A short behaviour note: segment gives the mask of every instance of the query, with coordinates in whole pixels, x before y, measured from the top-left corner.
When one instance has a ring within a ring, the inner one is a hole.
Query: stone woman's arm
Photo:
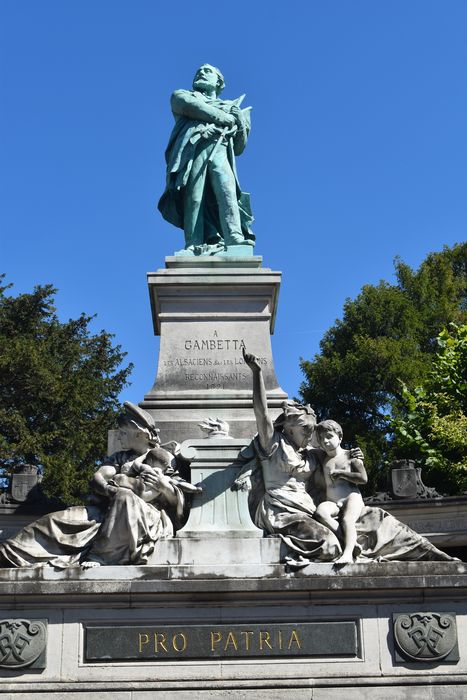
[[[274,434],[274,427],[268,411],[266,392],[261,367],[257,359],[254,355],[247,353],[243,350],[243,355],[246,365],[251,369],[253,377],[253,405],[256,421],[260,446],[267,453],[271,447]]]
[[[247,462],[241,469],[233,483],[231,489],[237,491],[247,491],[251,490],[252,486],[252,476],[256,466],[256,459]]]

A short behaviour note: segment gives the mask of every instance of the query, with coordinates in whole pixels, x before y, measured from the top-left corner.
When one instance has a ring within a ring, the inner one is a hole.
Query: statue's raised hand
[[[243,356],[246,365],[254,372],[261,372],[261,366],[258,357],[253,354],[245,352],[245,348],[242,348]]]

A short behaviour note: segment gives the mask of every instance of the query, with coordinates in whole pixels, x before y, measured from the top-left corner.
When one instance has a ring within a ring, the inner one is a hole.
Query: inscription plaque
[[[174,334],[171,340],[169,351],[162,354],[159,361],[158,378],[158,387],[180,386],[181,379],[183,384],[180,388],[199,391],[249,389],[250,376],[246,369],[242,355],[242,351],[249,340],[250,329],[243,327],[239,330],[239,337],[227,337],[228,330],[222,330],[222,324],[218,323],[214,327],[211,323],[207,331],[201,323],[191,330],[191,335]],[[268,372],[271,363],[267,357],[259,357],[264,370]]]
[[[257,256],[246,258],[217,258],[213,256],[177,256],[166,259],[166,269],[148,273],[148,282],[155,335],[161,335],[156,380],[140,406],[150,411],[160,428],[163,442],[174,440],[180,443],[187,439],[204,437],[198,425],[203,418],[210,416],[219,418],[230,423],[232,437],[251,438],[255,431],[254,415],[251,409],[251,375],[242,358],[243,347],[261,358],[269,407],[276,418],[287,395],[279,386],[274,367],[270,337],[273,332],[281,274],[261,266],[261,258]]]
[[[172,659],[205,658],[300,657],[342,657],[357,658],[359,653],[359,640],[357,620],[342,621],[327,621],[300,623],[234,625],[223,624],[170,626],[164,625],[110,626],[87,626],[85,637],[85,658],[87,662],[126,660],[136,661]]]

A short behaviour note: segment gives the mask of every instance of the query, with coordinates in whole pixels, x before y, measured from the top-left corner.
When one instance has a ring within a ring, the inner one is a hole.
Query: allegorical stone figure
[[[235,158],[245,149],[250,129],[250,108],[240,109],[243,96],[235,100],[221,100],[219,96],[225,85],[224,79],[219,69],[205,63],[196,72],[193,83],[193,90],[176,89],[171,98],[171,106],[175,122],[166,151],[167,175],[166,188],[157,206],[167,221],[184,230],[185,238],[185,248],[175,254],[188,255],[206,254],[249,255],[252,251],[255,239],[250,227],[253,220],[248,193],[241,192],[237,176]]]
[[[317,506],[328,498],[325,473],[327,453],[325,449],[311,447],[312,436],[316,429],[316,415],[310,407],[291,402],[286,403],[282,414],[273,422],[269,414],[261,366],[257,357],[243,350],[245,363],[251,369],[253,377],[253,404],[258,433],[252,444],[255,455],[244,467],[234,483],[234,488],[247,489],[253,486],[250,500],[256,525],[270,535],[280,536],[287,550],[285,560],[291,567],[301,567],[316,561],[332,561],[346,563],[351,561],[430,560],[453,560],[450,556],[439,550],[426,539],[380,508],[363,506],[355,517],[356,541],[352,542],[353,551],[342,560],[342,550],[346,544],[346,532],[317,521],[316,514]],[[353,448],[346,456],[351,460],[362,461],[363,455],[359,448]],[[356,474],[358,470],[364,482],[363,466],[353,465]],[[341,518],[346,509],[341,509]]]
[[[93,505],[71,507],[64,510],[48,514],[23,528],[17,535],[0,544],[0,567],[34,567],[47,565],[62,568],[81,564],[85,568],[103,565],[145,565],[158,540],[174,535],[174,525],[181,517],[186,504],[186,495],[201,490],[180,477],[177,470],[176,443],[161,445],[152,416],[132,403],[125,402],[125,412],[119,419],[120,439],[124,449],[106,458],[93,477],[91,484],[91,490],[101,498]]]

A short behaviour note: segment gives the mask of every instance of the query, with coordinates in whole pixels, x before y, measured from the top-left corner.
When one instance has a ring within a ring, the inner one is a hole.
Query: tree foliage
[[[391,421],[391,426],[394,432],[393,451],[396,456],[402,455],[418,460],[429,474],[433,483],[443,491],[465,491],[467,487],[467,324],[459,327],[452,323],[450,328],[442,331],[437,339],[439,348],[432,361],[432,365],[423,384],[411,390],[403,383],[402,388],[402,399]]]
[[[9,286],[0,286],[0,466],[8,472],[23,463],[41,466],[44,476],[42,484],[47,495],[68,502],[76,502],[87,489],[88,481],[97,460],[106,453],[107,430],[112,426],[119,409],[118,395],[126,383],[132,366],[120,367],[125,354],[120,347],[111,345],[113,336],[105,331],[92,335],[89,326],[93,317],[82,314],[78,319],[60,322],[54,304],[55,289],[49,285],[35,287],[33,292],[12,296],[7,293]]]
[[[343,425],[345,441],[361,446],[365,453],[370,475],[370,487],[374,488],[381,465],[389,456],[391,445],[391,427],[390,418],[395,405],[401,398],[401,381],[411,390],[422,383],[430,366],[431,359],[437,348],[436,339],[440,330],[453,322],[462,324],[466,317],[467,244],[460,244],[429,255],[416,271],[399,259],[395,261],[396,282],[392,284],[382,280],[378,285],[365,285],[355,300],[346,299],[342,317],[325,334],[320,344],[320,351],[311,361],[301,360],[301,367],[305,377],[300,389],[301,397],[313,406],[321,419],[332,417]]]

